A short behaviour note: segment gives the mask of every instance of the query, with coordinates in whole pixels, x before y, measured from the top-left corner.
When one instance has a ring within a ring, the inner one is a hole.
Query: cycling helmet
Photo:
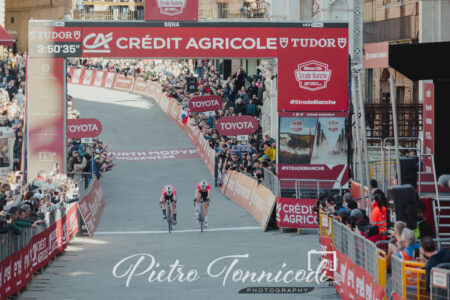
[[[170,185],[169,184],[166,188],[166,196],[170,196],[169,197],[173,195],[173,187]]]
[[[206,180],[202,180],[200,183],[200,188],[204,190],[205,189],[207,188],[207,184]]]

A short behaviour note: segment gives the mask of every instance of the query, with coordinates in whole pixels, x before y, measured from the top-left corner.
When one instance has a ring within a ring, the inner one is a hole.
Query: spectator
[[[407,224],[405,222],[401,221],[395,221],[394,226],[393,234],[390,238],[390,241],[388,245],[388,252],[386,262],[387,260],[387,267],[388,271],[390,269],[391,259],[392,255],[393,255],[401,250],[405,249],[404,248],[403,244],[399,241],[401,241],[401,235],[404,229],[407,228]]]
[[[372,211],[370,219],[372,225],[378,226],[381,233],[384,233],[387,229],[387,211],[386,209],[387,201],[384,195],[384,194],[377,193],[376,195],[375,193],[375,200],[373,204],[372,205]]]
[[[237,102],[235,106],[235,113],[238,115],[244,115],[246,112],[246,106],[243,102],[242,98],[238,98]]]
[[[254,101],[255,100],[251,99],[250,100],[246,107],[246,114],[252,116],[256,116],[256,104],[255,106]]]
[[[398,251],[395,255],[395,256],[400,258],[403,260],[413,260],[415,256],[415,249],[419,249],[420,245],[419,244],[415,242],[415,236],[413,231],[408,228],[404,228],[401,234],[400,243],[402,244],[403,250]]]
[[[425,236],[420,239],[420,251],[421,257],[420,261],[426,263],[425,267],[426,273],[426,285],[428,293],[430,289],[430,283],[431,269],[437,266],[442,263],[450,263],[450,250],[443,248],[438,251],[436,248],[431,236]]]
[[[418,211],[417,226],[414,230],[415,235],[417,239],[421,239],[423,237],[428,236],[432,237],[434,236],[432,226],[425,220],[424,216],[426,207],[423,201],[419,201],[418,204]]]

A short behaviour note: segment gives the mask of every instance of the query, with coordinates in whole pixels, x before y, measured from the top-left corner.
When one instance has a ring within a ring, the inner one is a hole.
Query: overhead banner
[[[198,0],[145,0],[145,21],[196,21],[198,20]]]
[[[36,177],[38,172],[42,170],[49,171],[53,169],[56,163],[59,163],[61,173],[65,164],[65,149],[64,145],[65,133],[65,107],[64,96],[65,90],[64,86],[65,76],[64,63],[62,58],[29,58],[27,71],[29,71],[27,89],[27,119],[28,147],[27,154],[28,174],[27,178],[32,179]]]
[[[279,126],[278,178],[292,178],[313,179],[344,184],[348,182],[348,140],[347,117],[347,113],[280,113]]]

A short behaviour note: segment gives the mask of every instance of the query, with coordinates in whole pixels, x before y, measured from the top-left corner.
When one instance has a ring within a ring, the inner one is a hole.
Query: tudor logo
[[[160,13],[165,15],[172,16],[176,15],[181,14],[183,13],[183,9],[185,8],[187,0],[158,0],[157,2],[158,6],[160,9]]]
[[[283,48],[286,48],[288,45],[288,38],[284,37],[280,37],[279,42],[280,42],[280,46]]]
[[[79,40],[81,36],[81,31],[74,31],[74,38],[77,40]]]
[[[328,65],[314,60],[298,64],[298,69],[294,70],[296,80],[299,82],[299,87],[307,90],[314,91],[326,88],[328,82],[331,78],[332,71],[328,69]]]
[[[347,43],[347,39],[345,38],[338,38],[338,45],[340,48],[344,48],[345,47]]]
[[[109,46],[109,42],[113,39],[113,33],[111,32],[105,35],[102,33],[92,33],[86,36],[83,41],[83,45],[85,49],[82,51],[85,53],[110,53],[111,51]],[[94,37],[95,38],[93,42],[91,41]]]

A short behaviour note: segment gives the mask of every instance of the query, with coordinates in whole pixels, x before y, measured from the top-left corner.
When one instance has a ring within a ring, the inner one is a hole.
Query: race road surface
[[[334,288],[312,283],[301,282],[279,283],[263,280],[259,283],[242,282],[240,270],[254,272],[259,277],[262,271],[276,273],[281,271],[281,278],[291,270],[296,273],[300,270],[308,271],[308,250],[320,250],[317,234],[282,233],[278,231],[262,232],[257,223],[245,210],[223,196],[218,189],[213,188],[209,219],[209,229],[201,233],[193,211],[194,186],[202,179],[214,182],[201,158],[193,158],[138,161],[120,160],[114,169],[101,179],[106,205],[101,221],[94,238],[78,237],[73,240],[63,255],[59,256],[43,273],[35,277],[18,299],[253,299],[338,299]],[[169,149],[190,149],[194,148],[187,136],[159,108],[156,103],[143,97],[126,93],[92,87],[69,85],[69,93],[74,99],[74,106],[84,118],[94,117],[99,119],[103,124],[102,140],[109,143],[109,150],[130,152]],[[162,187],[169,182],[176,187],[178,199],[178,222],[173,233],[169,234],[158,203]],[[305,294],[279,295],[254,295],[238,294],[240,290],[248,287],[315,287],[312,292]],[[159,278],[162,282],[156,280],[158,273],[151,277],[152,271],[166,271]],[[219,258],[240,255],[236,264],[232,266],[233,258]],[[167,278],[172,264],[177,264],[173,273]],[[315,267],[319,263],[316,255],[311,261]],[[114,277],[113,270],[121,260],[125,261],[116,268]],[[135,267],[141,256],[142,260],[139,266]],[[289,272],[287,279],[293,279]],[[151,267],[152,256],[155,263]]]

